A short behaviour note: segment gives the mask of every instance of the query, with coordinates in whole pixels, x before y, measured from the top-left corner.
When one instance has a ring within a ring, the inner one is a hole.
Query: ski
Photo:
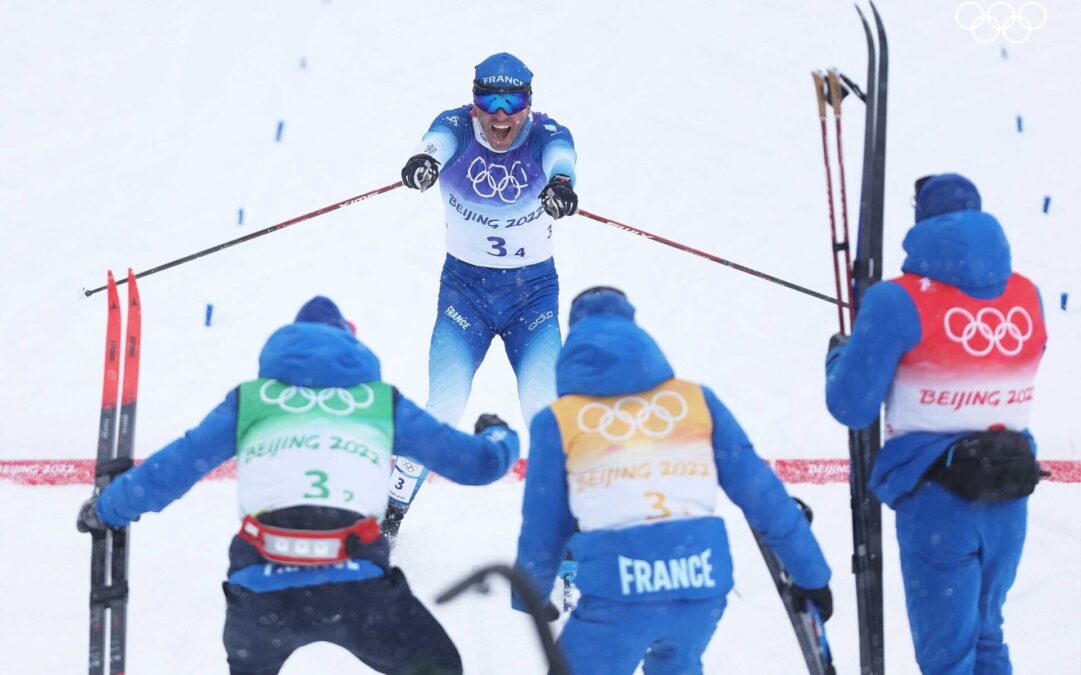
[[[95,493],[99,493],[117,476],[132,466],[135,418],[141,342],[141,306],[133,272],[128,270],[128,315],[124,342],[120,342],[122,310],[115,280],[110,271],[107,277],[108,312],[104,366],[103,390],[95,471]],[[103,675],[107,662],[110,675],[123,675],[125,670],[128,549],[129,530],[109,531],[92,537],[90,607],[90,636],[88,658],[88,672],[92,675]],[[108,650],[106,654],[106,626],[108,626]]]
[[[805,607],[798,607],[792,590],[793,584],[785,568],[760,533],[752,528],[753,535],[776,587],[797,638],[802,654],[810,675],[835,675],[832,657],[823,623],[817,610],[808,599]],[[800,500],[793,497],[810,523],[813,518],[813,513],[809,506]]]
[[[865,429],[849,430],[850,486],[854,546],[853,569],[856,582],[861,675],[882,675],[884,671],[884,636],[882,562],[881,504],[867,486],[880,446],[881,416]],[[862,296],[870,286],[881,280],[883,228],[888,50],[884,26],[877,8],[870,2],[875,28],[874,35],[864,13],[857,7],[868,48],[868,70],[865,97],[866,110],[864,155],[856,254],[852,269],[851,301],[857,317]]]

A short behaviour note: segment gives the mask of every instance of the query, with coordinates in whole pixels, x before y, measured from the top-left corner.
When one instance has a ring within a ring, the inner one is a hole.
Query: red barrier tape
[[[89,485],[94,482],[94,460],[0,460],[0,481],[30,486]],[[848,481],[848,460],[838,459],[780,459],[769,462],[777,474],[785,483],[809,483],[814,484],[843,483]],[[1040,465],[1052,474],[1047,481],[1065,483],[1081,483],[1081,460],[1041,460]],[[205,480],[227,480],[236,478],[235,462],[230,460],[205,476]],[[503,480],[520,481],[526,477],[527,459],[519,459]]]

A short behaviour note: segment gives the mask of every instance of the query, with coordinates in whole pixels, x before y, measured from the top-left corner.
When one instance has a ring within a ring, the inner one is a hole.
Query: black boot
[[[388,539],[392,539],[396,538],[402,521],[409,508],[391,500],[388,505],[386,514],[381,524],[381,531]]]

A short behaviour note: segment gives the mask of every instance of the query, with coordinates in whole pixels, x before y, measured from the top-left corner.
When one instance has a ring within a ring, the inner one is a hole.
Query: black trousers
[[[276,675],[292,652],[307,644],[322,641],[340,645],[377,672],[395,675],[461,675],[461,660],[456,648],[440,624],[411,592],[402,572],[394,567],[385,577],[357,582],[327,584],[258,593],[228,583],[224,584],[227,607],[224,638],[231,675]]]

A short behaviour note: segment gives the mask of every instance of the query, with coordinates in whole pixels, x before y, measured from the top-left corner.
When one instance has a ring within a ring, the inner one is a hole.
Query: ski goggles
[[[512,115],[522,111],[531,104],[531,91],[527,89],[507,90],[493,90],[474,87],[474,103],[479,109],[488,114],[495,114],[501,109],[508,115]]]

